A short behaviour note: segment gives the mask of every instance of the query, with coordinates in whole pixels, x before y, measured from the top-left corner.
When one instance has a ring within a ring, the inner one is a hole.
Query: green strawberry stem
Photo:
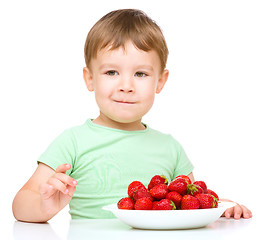
[[[172,206],[172,210],[176,210],[176,207],[173,201],[170,200],[171,204],[170,205]]]
[[[168,180],[167,180],[166,176],[162,175],[159,176],[162,177],[164,179],[165,179],[164,185],[165,183],[167,185],[168,184]]]
[[[192,196],[193,194],[193,193],[198,191],[197,187],[193,184],[188,184],[187,187],[187,194],[190,194],[190,192]]]

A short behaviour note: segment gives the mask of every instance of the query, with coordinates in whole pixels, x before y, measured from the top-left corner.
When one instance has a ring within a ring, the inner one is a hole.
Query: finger
[[[233,214],[234,208],[233,207],[228,209],[227,209],[224,214],[226,218],[230,218]]]
[[[46,183],[42,184],[40,184],[39,189],[40,195],[41,193],[42,198],[46,199],[50,197],[52,195],[53,195],[56,190],[50,185]]]
[[[234,205],[234,218],[236,219],[240,219],[243,211],[242,212],[242,208],[238,203],[235,207]]]
[[[65,184],[58,179],[58,178],[53,177],[48,180],[48,184],[52,186],[55,189],[65,194],[68,194],[69,190],[67,189],[66,184]]]
[[[76,185],[75,187],[73,186],[69,186],[67,187],[68,191],[68,195],[71,197],[73,197],[73,195],[76,189]]]
[[[56,172],[59,173],[67,173],[65,172],[71,168],[71,165],[67,163],[66,164],[62,164],[57,167]]]
[[[247,219],[252,217],[252,213],[248,208],[243,205],[241,205],[241,206],[243,213],[243,218]]]
[[[71,177],[63,173],[55,173],[53,176],[53,178],[55,178],[59,180],[64,184],[70,185],[71,186],[75,186],[77,185],[77,181]]]

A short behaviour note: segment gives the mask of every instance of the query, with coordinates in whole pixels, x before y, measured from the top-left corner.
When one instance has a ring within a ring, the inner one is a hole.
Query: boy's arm
[[[187,176],[190,178],[190,179],[192,183],[195,182],[194,176],[192,172]]]
[[[227,218],[234,217],[236,219],[240,219],[242,217],[246,219],[251,218],[252,216],[252,212],[245,206],[237,203],[235,204],[238,204],[233,207],[228,209],[224,212],[222,216]],[[226,199],[220,199],[220,201],[227,202],[233,202],[232,200]]]
[[[56,171],[44,164],[40,163],[32,176],[28,181],[19,191],[15,197],[13,201],[13,212],[14,216],[17,220],[29,222],[46,222],[54,216],[63,208],[69,203],[75,190],[77,182],[66,174],[66,171],[72,167],[68,164],[63,164],[58,167]]]

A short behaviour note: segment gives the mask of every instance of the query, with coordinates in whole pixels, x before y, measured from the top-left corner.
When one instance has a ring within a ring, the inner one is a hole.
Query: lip
[[[137,102],[128,101],[118,100],[114,100],[114,102],[122,104],[127,104],[131,105],[136,103]]]

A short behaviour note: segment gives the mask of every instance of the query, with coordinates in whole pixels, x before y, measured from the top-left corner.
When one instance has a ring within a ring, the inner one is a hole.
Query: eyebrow
[[[118,65],[114,64],[110,64],[106,63],[108,64],[102,64],[99,68],[100,70],[106,68],[112,68],[114,69],[119,67]],[[150,65],[138,65],[134,67],[136,68],[134,69],[146,69],[150,71],[153,71],[154,70],[152,66]]]
[[[114,64],[103,64],[100,66],[99,67],[100,70],[106,68],[118,68],[118,65]]]
[[[138,65],[137,68],[140,69],[146,69],[152,71],[154,70],[152,66],[150,65]]]

